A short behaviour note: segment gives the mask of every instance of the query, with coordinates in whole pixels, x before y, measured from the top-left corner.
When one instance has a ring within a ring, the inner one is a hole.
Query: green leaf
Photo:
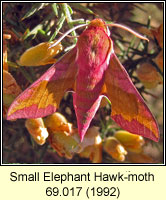
[[[20,71],[27,80],[31,83],[35,82],[34,81],[30,74],[26,71],[24,67],[20,67],[19,69]]]
[[[62,6],[62,10],[66,18],[67,22],[69,26],[69,28],[73,28],[72,19],[71,14],[73,14],[73,12],[70,6],[69,7],[67,3],[63,3]],[[76,36],[76,32],[74,31],[71,32],[72,36]],[[75,44],[77,42],[77,38],[75,38],[74,40]]]
[[[69,5],[72,5],[70,6],[85,13],[86,14],[90,14],[95,15],[95,13],[91,10],[90,9],[85,7],[78,3],[69,3]]]
[[[39,31],[43,29],[43,25],[42,24],[38,24],[37,26],[30,31],[29,32],[27,28],[27,33],[24,37],[24,40],[28,37],[32,35],[33,37],[32,36],[33,40],[36,36],[38,32]]]
[[[48,5],[48,3],[35,3],[32,7],[24,16],[21,20],[23,20],[31,16],[38,11]]]
[[[57,23],[57,26],[55,31],[51,37],[49,41],[50,42],[55,39],[56,36],[59,32],[62,27],[65,20],[65,15],[62,13],[60,18]]]
[[[58,17],[58,8],[59,8],[57,3],[53,3],[52,6],[53,11],[56,17]]]

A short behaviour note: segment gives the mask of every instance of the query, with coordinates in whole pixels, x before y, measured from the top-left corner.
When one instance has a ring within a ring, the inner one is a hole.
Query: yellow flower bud
[[[141,64],[139,68],[136,71],[137,75],[139,79],[143,84],[146,88],[150,89],[155,88],[158,84],[162,82],[162,80],[161,76],[156,70],[150,63],[145,63]]]
[[[142,136],[136,135],[124,130],[120,130],[116,132],[115,131],[114,137],[119,140],[124,147],[129,151],[138,153],[142,151],[142,147],[145,143],[144,138]]]
[[[43,145],[45,143],[46,139],[48,136],[48,132],[44,125],[43,119],[41,118],[38,118],[34,119],[27,119],[25,123],[25,127],[27,128],[29,132],[37,143],[40,145]]]
[[[75,134],[72,128],[72,124],[67,121],[65,117],[61,114],[57,112],[53,114],[44,119],[45,126],[47,127],[49,134],[49,142],[52,148],[55,149],[59,156],[69,158],[67,159],[72,159],[73,156],[75,152],[79,151],[80,148],[79,143],[79,138],[78,134]]]
[[[73,156],[75,152],[79,151],[80,146],[79,145],[79,138],[77,139],[70,134],[65,131],[53,131],[55,132],[49,131],[49,142],[52,148],[55,149],[59,156],[69,158],[67,159],[72,159]]]
[[[83,158],[89,158],[92,163],[101,163],[102,161],[102,143],[101,143],[97,145],[95,145],[87,146],[83,151],[79,153],[79,156]]]
[[[80,145],[81,147],[81,152],[79,154],[80,157],[88,158],[90,159],[92,163],[101,163],[102,161],[102,140],[99,133],[98,128],[93,126],[94,127],[89,128],[85,136],[83,141]]]
[[[56,61],[53,57],[57,55],[58,53],[62,51],[63,47],[62,47],[61,43],[59,43],[55,46],[51,48],[48,48],[56,41],[51,41],[53,42],[45,42],[38,44],[38,45],[28,49],[22,54],[18,63],[22,66],[37,66],[49,64],[55,63]]]
[[[86,132],[83,142],[80,144],[83,150],[85,148],[88,146],[91,146],[100,144],[102,141],[101,137],[100,136],[100,132],[99,132],[97,127],[93,126],[91,127],[87,130],[87,134]],[[78,133],[78,130],[77,131]]]
[[[60,132],[62,131],[66,131],[67,133],[71,133],[72,129],[72,124],[67,122],[66,118],[61,114],[57,112],[55,113],[51,115],[50,115],[45,119],[44,120],[45,125],[49,131],[53,132],[60,131]]]
[[[125,160],[125,155],[127,155],[127,152],[121,143],[114,137],[110,137],[106,138],[106,139],[104,143],[104,147],[103,145],[105,152],[106,152],[113,158],[118,161],[122,161],[121,162]]]
[[[89,146],[85,147],[85,149],[79,153],[79,156],[83,158],[90,158],[91,154],[93,151],[93,146]]]

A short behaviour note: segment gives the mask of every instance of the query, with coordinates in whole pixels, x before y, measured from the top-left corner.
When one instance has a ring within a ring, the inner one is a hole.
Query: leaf
[[[69,28],[73,28],[72,19],[71,14],[72,16],[73,12],[69,5],[67,3],[63,3],[61,4],[62,10],[66,18],[66,20],[69,26]],[[76,36],[76,32],[74,31],[71,32],[72,36]],[[77,41],[77,38],[74,38],[74,43],[78,42]]]
[[[33,15],[33,14],[41,9],[43,9],[46,5],[47,7],[48,3],[36,3],[34,4],[33,4],[32,8],[27,12],[21,20],[23,20]]]
[[[54,13],[57,18],[58,16],[58,8],[59,10],[58,5],[57,3],[52,3],[52,8]]]
[[[91,10],[90,9],[85,7],[86,6],[83,6],[79,3],[69,3],[69,5],[72,5],[70,6],[85,13],[86,14],[90,14],[95,15],[95,13]]]
[[[33,36],[32,37],[33,40],[36,36],[38,32],[39,31],[43,29],[43,25],[41,24],[39,24],[30,31],[29,30],[29,29],[26,30],[24,36],[23,35],[23,40],[27,39],[29,36]]]
[[[55,31],[50,38],[50,40],[48,41],[50,41],[54,40],[57,34],[58,34],[62,27],[65,20],[65,16],[64,13],[61,13],[61,17],[59,19],[57,23],[57,27],[56,27]]]

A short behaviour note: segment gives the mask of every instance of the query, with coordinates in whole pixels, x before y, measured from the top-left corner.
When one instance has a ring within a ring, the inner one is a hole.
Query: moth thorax
[[[99,27],[103,28],[106,32],[108,32],[107,29],[107,27],[105,23],[102,19],[95,19],[91,21],[89,25],[89,27]]]

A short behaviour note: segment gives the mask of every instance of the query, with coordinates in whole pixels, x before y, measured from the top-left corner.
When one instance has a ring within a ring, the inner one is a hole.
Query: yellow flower
[[[38,118],[34,119],[27,119],[25,123],[25,127],[27,128],[29,132],[37,143],[40,145],[43,145],[45,142],[48,136],[48,132],[45,126],[42,118]]]
[[[49,135],[48,139],[50,144],[53,149],[55,149],[59,156],[64,157],[68,159],[72,159],[74,154],[78,153],[80,157],[88,158],[94,163],[98,163],[102,161],[102,141],[98,131],[96,127],[93,127],[89,128],[83,142],[81,144],[80,142],[80,138],[78,133],[78,129],[74,129],[72,128],[72,124],[68,123],[68,122],[64,116],[57,112],[52,115],[48,116],[44,121],[46,126],[49,133]]]
[[[125,160],[125,156],[127,155],[127,152],[121,143],[114,137],[107,137],[105,141],[103,147],[105,151],[106,152],[113,158],[118,161],[122,161],[121,162]]]
[[[125,147],[126,150],[133,152],[140,153],[142,151],[142,147],[145,143],[144,138],[142,136],[136,135],[124,130],[120,130],[116,132],[115,131],[114,137],[119,140],[121,144]]]
[[[99,133],[98,128],[93,126],[94,127],[89,128],[86,134],[82,143],[80,144],[81,148],[81,152],[79,154],[80,157],[89,158],[92,163],[101,163],[102,161],[102,140]]]
[[[87,146],[83,151],[79,153],[79,156],[83,158],[87,158],[91,160],[90,161],[93,163],[101,163],[102,161],[102,143],[100,143],[100,144],[92,146]]]
[[[79,151],[80,146],[79,145],[79,141],[78,141],[70,134],[65,131],[53,131],[55,132],[49,131],[49,142],[52,148],[55,149],[59,156],[64,157],[66,157],[68,159],[72,159],[73,155],[78,151]]]
[[[11,35],[7,34],[3,34],[3,70],[7,70],[8,71],[7,55],[7,44],[6,39],[11,39]]]
[[[28,49],[22,54],[18,63],[22,66],[37,66],[51,64],[56,62],[56,59],[52,58],[55,56],[60,52],[61,52],[63,48],[61,44],[62,43],[59,43],[55,46],[51,48],[49,48],[52,44],[56,42],[57,41],[54,41],[50,42],[45,42],[38,44],[38,45]]]
[[[67,159],[72,159],[73,156],[75,152],[77,152],[80,147],[79,144],[79,140],[78,133],[76,136],[72,131],[72,124],[68,123],[68,122],[65,117],[61,114],[57,112],[52,115],[48,116],[45,120],[44,118],[45,127],[46,126],[49,133],[49,142],[52,148],[55,149],[59,156],[69,158]]]
[[[59,132],[64,131],[68,133],[71,133],[72,129],[72,125],[70,122],[69,124],[65,117],[61,114],[57,112],[55,113],[51,115],[50,115],[45,119],[44,120],[45,125],[49,131],[54,132],[59,131],[61,131]]]
[[[21,92],[21,90],[15,79],[13,77],[8,71],[4,70],[3,71],[3,112],[4,110],[3,115],[4,119],[6,117],[7,109],[8,109],[10,105],[13,101]]]
[[[150,63],[146,62],[146,63],[141,64],[139,67],[136,71],[137,75],[139,79],[143,84],[146,88],[150,89],[154,88],[160,83],[162,83],[162,79],[161,76],[154,67]]]

